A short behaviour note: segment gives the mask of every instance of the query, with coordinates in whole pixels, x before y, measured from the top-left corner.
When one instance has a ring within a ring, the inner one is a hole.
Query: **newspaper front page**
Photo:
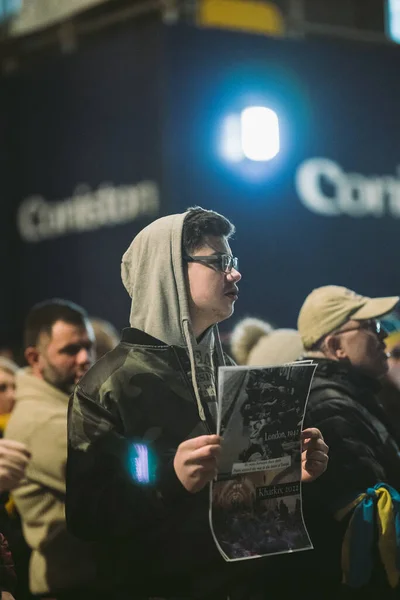
[[[219,473],[210,490],[210,523],[215,542],[225,560],[232,561],[255,558],[268,555],[313,549],[303,520],[301,498],[301,429],[311,383],[316,366],[310,360],[287,365],[266,368],[244,367],[220,367],[219,372],[219,389],[218,432],[223,438]]]

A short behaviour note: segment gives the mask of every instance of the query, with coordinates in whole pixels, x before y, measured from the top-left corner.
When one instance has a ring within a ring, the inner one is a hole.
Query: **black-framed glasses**
[[[198,262],[222,272],[226,273],[230,273],[233,269],[238,270],[238,258],[233,256],[229,254],[224,254],[220,253],[222,254],[218,254],[203,256],[191,256],[187,255],[183,257],[186,262]]]
[[[353,331],[362,330],[369,331],[378,336],[385,334],[386,336],[386,331],[382,325],[380,320],[374,319],[364,321],[360,321],[359,327],[353,327],[348,329],[336,331],[330,335],[337,335]]]

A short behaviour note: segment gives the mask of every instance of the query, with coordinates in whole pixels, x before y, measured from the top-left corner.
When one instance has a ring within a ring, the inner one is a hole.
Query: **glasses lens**
[[[222,268],[224,272],[229,273],[234,269],[237,270],[238,266],[238,260],[237,258],[227,254],[221,256],[221,260]]]
[[[230,264],[231,264],[230,256],[226,254],[222,254],[224,255],[221,255],[221,270],[224,272],[230,272],[231,268]]]

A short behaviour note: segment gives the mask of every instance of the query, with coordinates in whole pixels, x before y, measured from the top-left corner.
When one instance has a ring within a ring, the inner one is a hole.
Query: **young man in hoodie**
[[[109,597],[145,598],[153,596],[215,600],[233,592],[232,597],[251,599],[251,586],[256,584],[256,573],[262,571],[262,562],[225,563],[215,545],[208,525],[209,483],[216,475],[221,439],[215,434],[217,413],[216,390],[218,366],[229,360],[222,353],[216,324],[231,316],[238,295],[239,271],[228,242],[235,229],[226,218],[212,211],[195,208],[184,213],[161,218],[142,230],[133,241],[122,260],[122,280],[132,299],[131,328],[124,330],[121,344],[92,368],[76,387],[69,411],[69,450],[67,472],[67,521],[70,531],[83,539],[101,541],[99,556],[104,583],[115,594]],[[308,437],[304,468],[305,479],[311,480],[326,469],[327,449],[317,430],[310,430]]]
[[[94,561],[90,547],[67,532],[65,518],[65,475],[67,456],[67,412],[69,395],[77,382],[93,363],[94,337],[86,312],[80,307],[67,301],[55,299],[40,303],[32,308],[25,323],[24,334],[25,355],[29,367],[18,372],[16,380],[16,403],[6,428],[5,437],[26,444],[32,457],[21,484],[15,491],[13,495],[22,523],[25,538],[32,551],[29,570],[30,588],[33,594],[49,595],[53,598],[89,598],[86,588],[95,581]]]

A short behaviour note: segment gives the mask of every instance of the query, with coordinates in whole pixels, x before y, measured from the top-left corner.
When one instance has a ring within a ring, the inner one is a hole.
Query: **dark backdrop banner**
[[[400,274],[397,263],[400,219],[400,145],[398,108],[400,104],[399,48],[307,41],[292,41],[181,26],[166,27],[148,19],[85,45],[72,55],[55,58],[16,73],[4,83],[0,100],[2,106],[0,164],[3,175],[3,217],[0,243],[3,256],[0,341],[20,333],[23,316],[33,303],[57,295],[81,303],[90,313],[111,320],[119,329],[128,323],[129,299],[120,281],[120,258],[135,234],[152,219],[197,204],[225,213],[238,226],[232,250],[239,256],[243,278],[235,318],[223,326],[229,329],[240,316],[252,315],[270,319],[278,326],[293,326],[302,300],[313,287],[326,284],[343,284],[368,295],[399,294]],[[265,106],[277,112],[280,130],[280,153],[269,162],[233,160],[227,156],[226,123],[248,106]]]
[[[37,301],[56,296],[72,300],[81,304],[92,314],[109,320],[120,328],[128,324],[130,300],[120,280],[121,256],[134,236],[142,227],[161,214],[160,149],[160,47],[162,27],[157,22],[142,21],[128,30],[104,37],[69,56],[59,56],[19,73],[11,80],[14,102],[13,113],[14,157],[18,175],[14,181],[14,226],[17,232],[19,249],[14,260],[18,271],[14,331],[20,330],[23,318],[30,306]]]
[[[399,48],[316,41],[291,41],[209,30],[194,30],[183,26],[169,29],[169,97],[167,130],[164,136],[165,173],[168,177],[168,193],[174,196],[181,209],[192,203],[215,209],[229,216],[237,226],[237,234],[232,246],[239,258],[243,278],[234,320],[227,322],[228,328],[239,318],[249,314],[269,319],[279,326],[294,326],[299,308],[306,295],[315,287],[327,284],[347,285],[365,294],[400,294],[400,271],[398,265],[400,221],[400,116]],[[270,162],[232,161],[226,157],[226,117],[239,114],[247,106],[265,106],[277,112],[280,128],[280,153]]]
[[[19,249],[19,241],[15,225],[15,207],[18,200],[16,185],[20,175],[18,171],[17,161],[15,160],[13,130],[13,109],[14,99],[11,86],[4,85],[0,87],[0,166],[2,193],[1,197],[0,242],[0,257],[1,261],[0,278],[0,347],[11,344],[15,336],[15,325],[18,317],[16,307],[16,301],[18,273],[18,266],[17,257]]]

